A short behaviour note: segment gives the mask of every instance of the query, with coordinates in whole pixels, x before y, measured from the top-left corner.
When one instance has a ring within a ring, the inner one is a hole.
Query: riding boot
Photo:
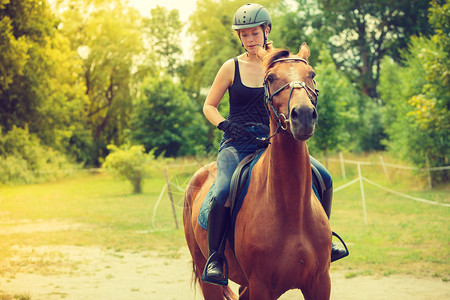
[[[224,263],[227,269],[227,263],[224,254],[225,244],[226,240],[225,235],[230,217],[230,207],[225,207],[218,203],[214,197],[211,204],[211,209],[208,218],[208,235],[209,257],[203,273],[202,280],[208,283],[219,285],[227,285],[228,283],[227,272],[224,273]]]
[[[332,201],[333,189],[331,186],[331,188],[324,190],[323,194],[322,205],[329,220],[330,221]],[[344,249],[337,245],[333,243],[332,242],[331,258],[331,262],[333,262],[349,255],[348,249]]]

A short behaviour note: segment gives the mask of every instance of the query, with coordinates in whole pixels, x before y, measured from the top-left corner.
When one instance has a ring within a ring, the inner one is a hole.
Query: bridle
[[[288,111],[290,115],[290,103],[293,91],[297,88],[305,90],[312,104],[316,107],[318,98],[319,90],[317,89],[315,81],[313,79],[314,85],[314,89],[309,86],[303,81],[292,81],[287,83],[281,87],[271,94],[269,89],[268,78],[268,74],[266,74],[263,85],[264,87],[264,96],[266,107],[270,116],[269,105],[273,113],[273,117],[275,122],[277,123],[277,127],[275,133],[269,137],[263,139],[268,142],[268,140],[278,133],[281,128],[285,132],[287,129],[287,123],[291,117],[287,118],[283,113],[280,113],[275,107],[273,103],[273,97],[275,96],[288,87],[290,88],[288,102]],[[269,66],[268,69],[270,69],[275,63],[282,62],[295,61],[299,61],[303,62],[308,65],[308,61],[304,59],[296,57],[290,58],[282,58],[274,60]]]

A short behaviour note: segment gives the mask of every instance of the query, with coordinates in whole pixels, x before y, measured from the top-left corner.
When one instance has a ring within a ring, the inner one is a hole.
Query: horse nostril
[[[318,118],[318,116],[316,108],[314,108],[313,111],[312,117],[312,121],[316,122]]]
[[[290,119],[297,120],[299,116],[298,110],[299,110],[298,108],[294,108],[294,110],[293,108],[290,115]]]

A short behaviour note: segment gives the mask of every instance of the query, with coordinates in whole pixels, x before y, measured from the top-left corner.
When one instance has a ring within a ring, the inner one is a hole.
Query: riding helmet
[[[239,8],[234,15],[233,20],[232,29],[236,30],[250,28],[255,27],[261,25],[268,26],[271,31],[272,21],[270,15],[266,8],[261,5],[253,3],[249,3]]]

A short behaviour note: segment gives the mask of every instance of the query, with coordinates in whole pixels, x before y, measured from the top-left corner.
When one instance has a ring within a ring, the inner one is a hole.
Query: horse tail
[[[238,296],[234,294],[230,287],[228,285],[223,287],[223,296],[224,296],[226,300],[239,300]]]
[[[193,271],[192,275],[191,280],[191,288],[194,287],[194,288],[198,285],[200,285],[200,278],[197,272],[197,269],[195,264],[193,260],[192,262]]]

